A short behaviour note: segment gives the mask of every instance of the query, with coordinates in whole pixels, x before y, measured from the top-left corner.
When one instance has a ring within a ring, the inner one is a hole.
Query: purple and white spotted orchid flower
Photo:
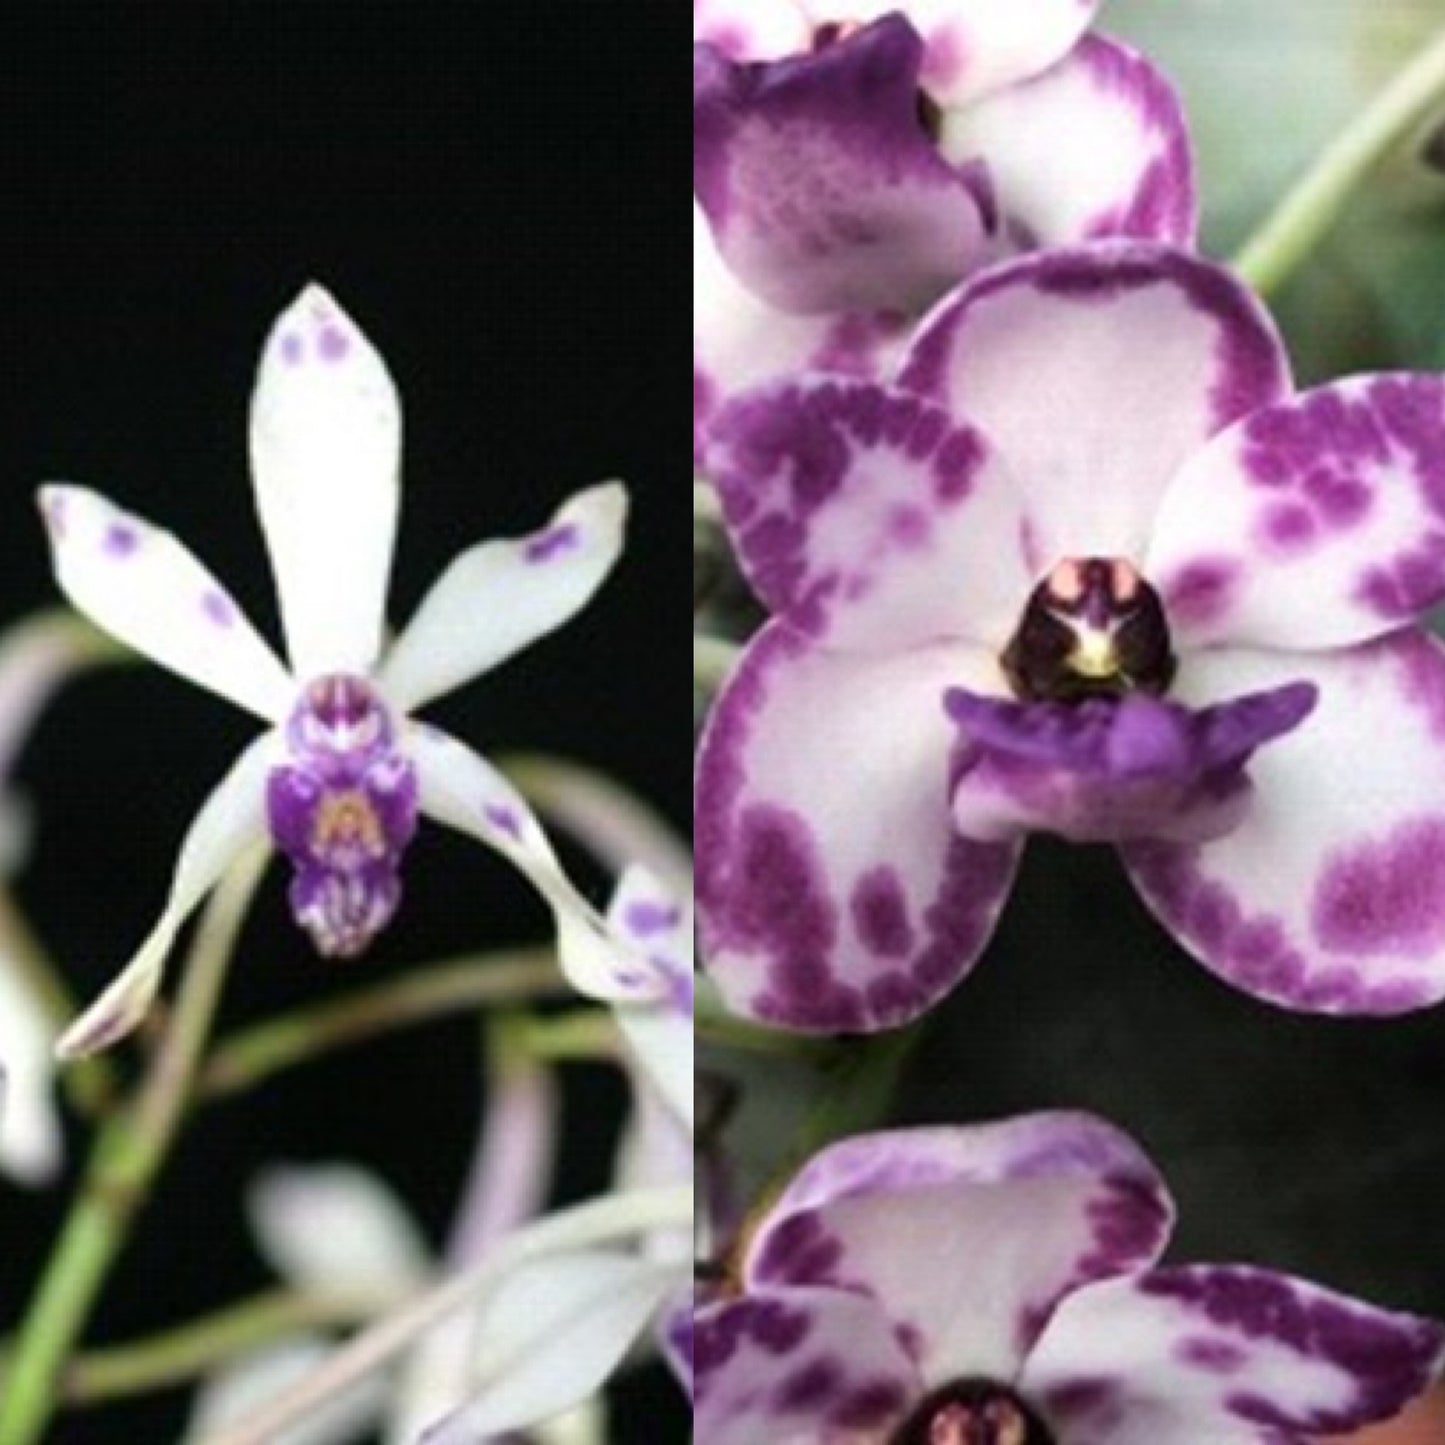
[[[701,754],[697,800],[698,900],[709,964],[736,1009],[800,1030],[852,1031],[894,1026],[928,1008],[974,964],[992,931],[1028,830],[1116,844],[1147,903],[1181,942],[1231,985],[1291,1009],[1389,1015],[1445,997],[1445,652],[1415,621],[1445,594],[1445,377],[1401,374],[1356,378],[1295,395],[1276,332],[1254,299],[1220,268],[1174,249],[1116,241],[1024,258],[989,272],[943,303],[912,345],[895,388],[814,375],[760,389],[729,409],[709,458],[745,571],[777,617],[755,641],[717,704]]]
[[[1429,1386],[1445,1356],[1445,1330],[1426,1320],[1378,1310],[1283,1275],[1243,1266],[1159,1266],[1174,1212],[1164,1183],[1133,1142],[1106,1124],[1081,1114],[1043,1114],[990,1125],[883,1133],[835,1145],[809,1163],[752,1231],[721,1298],[700,1302],[681,1355],[693,1371],[698,1445],[1135,1445],[1291,1445],[1391,1417]]]
[[[489,764],[451,738],[409,717],[416,709],[502,663],[576,614],[605,579],[620,551],[627,498],[619,484],[603,485],[573,497],[544,530],[522,540],[485,542],[462,554],[439,580],[399,638],[385,647],[385,598],[400,499],[400,407],[381,357],[325,291],[312,286],[280,317],[266,344],[252,406],[251,449],[258,507],[277,582],[292,668],[285,668],[217,582],[177,540],[79,486],[47,486],[41,498],[61,587],[81,612],[140,652],[261,717],[268,725],[204,805],[186,837],[167,907],[133,961],[60,1041],[62,1054],[80,1055],[106,1047],[136,1025],[158,992],[169,947],[187,916],[238,856],[268,838],[292,863],[291,904],[322,954],[353,956],[368,945],[398,907],[400,860],[422,814],[471,835],[512,860],[550,905],[579,983],[596,993],[609,987],[613,942],[565,877],[541,828],[516,790]]]
[[[728,396],[743,387],[807,368],[880,375],[919,312],[980,266],[1023,250],[1114,235],[1190,243],[1195,225],[1194,187],[1186,127],[1173,88],[1144,58],[1111,40],[1084,35],[1098,5],[1092,0],[694,0],[694,452],[699,455],[702,426]]]

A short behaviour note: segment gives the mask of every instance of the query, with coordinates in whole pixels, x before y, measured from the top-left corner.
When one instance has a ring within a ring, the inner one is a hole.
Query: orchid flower
[[[694,0],[694,453],[698,459],[703,426],[731,393],[807,367],[878,376],[902,342],[911,318],[980,266],[1018,251],[1109,236],[1131,236],[1188,244],[1195,227],[1194,185],[1185,123],[1171,85],[1143,57],[1109,39],[1084,35],[1098,5],[1091,0]]]
[[[291,665],[284,667],[216,581],[176,539],[79,486],[49,486],[41,494],[60,586],[80,611],[139,652],[262,718],[268,730],[242,754],[191,824],[163,915],[130,964],[60,1041],[63,1055],[104,1049],[136,1026],[154,1000],[178,928],[236,858],[266,838],[290,859],[292,912],[322,954],[351,956],[365,949],[398,908],[400,860],[422,814],[474,837],[514,862],[549,904],[582,984],[602,986],[589,970],[604,943],[601,923],[568,883],[545,836],[516,789],[481,757],[410,715],[418,708],[495,667],[570,618],[589,600],[620,554],[626,494],[614,483],[574,496],[542,531],[522,540],[486,542],[462,554],[443,575],[399,638],[385,647],[384,603],[399,505],[400,410],[397,395],[380,356],[328,295],[313,285],[280,317],[266,344],[252,406],[251,449],[257,503],[276,578]]]
[[[1392,1416],[1427,1387],[1445,1361],[1445,1329],[1423,1319],[1387,1313],[1286,1276],[1246,1266],[1160,1266],[1174,1211],[1164,1183],[1133,1142],[1100,1120],[1059,1112],[974,1127],[888,1132],[849,1140],[815,1156],[755,1225],[721,1294],[700,1301],[679,1357],[695,1371],[695,1438],[699,1445],[1226,1445],[1295,1445]]]
[[[758,390],[729,410],[710,456],[744,570],[777,617],[752,644],[717,705],[702,747],[696,805],[700,911],[709,966],[736,1009],[794,1028],[843,1032],[893,1026],[927,1009],[973,965],[991,934],[1029,830],[1115,844],[1148,905],[1184,945],[1233,987],[1296,1010],[1389,1015],[1445,997],[1445,652],[1415,621],[1445,593],[1445,377],[1401,374],[1351,379],[1295,395],[1277,334],[1256,301],[1219,267],[1174,249],[1117,241],[1025,258],[989,272],[942,304],[912,344],[895,388],[812,375]]]

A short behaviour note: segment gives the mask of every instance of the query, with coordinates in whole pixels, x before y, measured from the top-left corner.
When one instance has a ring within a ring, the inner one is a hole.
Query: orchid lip
[[[1009,1388],[984,1379],[964,1379],[944,1386],[926,1397],[894,1436],[888,1445],[1056,1445],[1055,1436],[1031,1408]]]
[[[324,957],[353,957],[363,952],[393,917],[401,897],[400,862],[418,824],[418,786],[414,765],[397,744],[398,730],[384,701],[370,682],[356,675],[337,674],[312,681],[285,727],[288,758],[271,771],[267,787],[267,814],[273,839],[294,867],[289,896],[293,915]]]

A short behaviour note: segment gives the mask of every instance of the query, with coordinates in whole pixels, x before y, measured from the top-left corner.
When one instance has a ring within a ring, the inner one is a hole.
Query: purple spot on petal
[[[223,629],[232,627],[236,623],[238,616],[237,609],[229,597],[219,591],[212,589],[203,594],[201,601],[202,610],[207,620],[217,627]]]
[[[107,527],[102,540],[102,548],[108,556],[118,559],[128,558],[136,552],[140,544],[140,534],[136,527],[127,523],[116,522]]]
[[[283,362],[288,366],[295,367],[300,365],[304,359],[305,349],[303,340],[301,336],[293,332],[285,335],[282,339],[280,345],[280,351]]]
[[[1216,623],[1229,611],[1240,580],[1239,566],[1230,559],[1198,559],[1186,565],[1172,578],[1166,581],[1161,590],[1169,618],[1182,626],[1200,628]]]
[[[556,524],[533,537],[525,544],[523,554],[526,561],[533,564],[547,563],[575,549],[580,540],[580,531],[575,523],[565,522]]]
[[[341,327],[334,323],[328,323],[322,327],[317,337],[319,353],[322,359],[329,363],[336,363],[345,359],[349,352],[351,345],[349,337]]]
[[[1388,837],[1333,850],[1315,889],[1312,917],[1315,936],[1323,946],[1342,954],[1430,959],[1445,945],[1445,818],[1428,817],[1399,825]]]
[[[677,930],[683,920],[680,906],[651,901],[639,900],[628,904],[624,914],[624,923],[629,931],[639,937],[648,937]]]
[[[1290,501],[1269,507],[1264,513],[1261,526],[1262,540],[1266,545],[1280,552],[1299,552],[1308,547],[1316,538],[1318,527],[1315,516],[1305,507]]]
[[[882,958],[908,957],[916,945],[915,933],[910,919],[907,895],[896,871],[888,866],[879,866],[862,876],[855,885],[850,902],[850,912],[855,930],[866,947]]]
[[[484,807],[484,815],[487,821],[518,843],[522,842],[523,832],[521,821],[515,810],[508,805],[490,804]]]
[[[1248,1351],[1238,1344],[1221,1338],[1201,1336],[1189,1336],[1180,1341],[1174,1354],[1180,1363],[1213,1374],[1227,1374],[1237,1372],[1249,1359]]]

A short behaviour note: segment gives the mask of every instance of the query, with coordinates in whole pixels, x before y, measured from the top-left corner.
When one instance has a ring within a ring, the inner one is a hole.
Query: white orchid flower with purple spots
[[[1276,332],[1256,302],[1222,269],[1171,248],[1115,242],[1028,257],[991,271],[942,304],[911,347],[896,388],[812,375],[758,390],[729,410],[709,458],[745,571],[777,617],[753,643],[715,709],[701,755],[696,809],[700,914],[710,967],[736,1009],[791,1027],[827,1032],[894,1026],[928,1008],[969,970],[990,936],[1028,830],[1115,843],[1149,906],[1182,943],[1232,986],[1296,1010],[1389,1015],[1445,997],[1445,652],[1416,622],[1445,592],[1445,377],[1401,374],[1356,378],[1295,395]]]
[[[1098,7],[1092,0],[694,0],[694,451],[699,454],[701,427],[729,395],[746,386],[810,367],[877,375],[897,351],[911,318],[979,267],[1024,249],[1123,235],[1188,244],[1195,227],[1195,196],[1186,127],[1172,87],[1143,57],[1109,39],[1084,35]]]
[[[1294,1445],[1391,1417],[1430,1385],[1445,1357],[1445,1329],[1422,1319],[1384,1312],[1286,1276],[1244,1266],[1160,1266],[1174,1216],[1166,1186],[1133,1142],[1100,1120],[1058,1112],[980,1126],[890,1132],[852,1139],[815,1156],[752,1229],[724,1295],[698,1304],[691,1338],[680,1340],[680,1359],[693,1373],[697,1445],[1165,1445]]]
[[[561,871],[548,841],[520,795],[494,768],[452,738],[410,718],[414,710],[493,668],[571,618],[591,597],[620,555],[626,500],[620,485],[603,485],[573,497],[544,529],[525,539],[483,543],[462,554],[441,577],[399,638],[385,646],[385,599],[400,500],[401,408],[381,357],[326,292],[312,286],[280,317],[264,349],[252,408],[251,447],[257,505],[276,577],[291,666],[285,668],[213,577],[176,539],[79,486],[49,486],[41,494],[59,581],[70,600],[96,623],[147,656],[259,716],[268,725],[203,806],[185,841],[165,913],[130,965],[60,1041],[63,1054],[84,1054],[110,1045],[140,1021],[160,986],[168,950],[186,918],[237,857],[267,838],[292,862],[292,912],[324,955],[361,953],[392,917],[400,897],[400,861],[422,814],[471,835],[512,860],[549,903],[581,984],[602,991],[613,944]]]

